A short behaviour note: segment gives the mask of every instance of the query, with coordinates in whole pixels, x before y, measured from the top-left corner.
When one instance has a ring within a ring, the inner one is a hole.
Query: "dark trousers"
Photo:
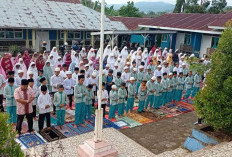
[[[37,117],[36,116],[36,105],[33,105],[33,118]]]
[[[39,130],[40,132],[42,130],[44,126],[44,121],[46,116],[46,121],[47,127],[50,127],[51,126],[50,119],[50,112],[42,114],[39,114],[39,118],[38,122]]]
[[[103,118],[105,118],[105,114],[106,104],[101,104],[101,108],[103,108]]]
[[[28,124],[28,129],[29,127],[28,132],[32,132],[33,130],[33,117],[32,113],[28,113],[30,114],[21,115],[17,115],[17,119],[16,132],[17,130],[18,134],[21,134],[22,127],[22,123],[24,119],[25,115],[26,116]]]
[[[3,101],[3,95],[0,95],[0,111],[3,112],[4,112]]]
[[[73,94],[69,94],[71,95],[67,95],[67,96],[69,100],[69,107],[72,108],[72,104],[73,100],[72,101]]]

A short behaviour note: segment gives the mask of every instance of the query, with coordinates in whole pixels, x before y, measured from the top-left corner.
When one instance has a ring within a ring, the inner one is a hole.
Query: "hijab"
[[[5,53],[1,61],[1,67],[4,69],[5,73],[9,73],[7,72],[12,71],[13,67],[13,65],[11,59],[11,55],[10,55],[7,53]]]
[[[32,67],[32,65],[35,65],[35,62],[31,62],[30,66],[29,64],[28,72],[32,72],[34,73],[33,78],[36,79],[37,79],[38,75],[38,71],[36,66]],[[27,75],[28,79],[29,77],[29,73]]]
[[[53,47],[50,54],[51,55],[53,56],[53,60],[56,61],[58,60],[58,55],[59,57],[57,50],[57,48],[55,47]]]
[[[24,51],[24,53],[22,57],[23,60],[25,64],[27,69],[29,68],[29,65],[31,61],[31,56],[30,56],[28,51],[26,51],[28,50]]]

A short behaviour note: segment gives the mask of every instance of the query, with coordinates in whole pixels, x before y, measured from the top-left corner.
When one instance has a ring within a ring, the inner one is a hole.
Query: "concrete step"
[[[193,129],[192,132],[192,136],[196,139],[206,144],[215,144],[215,145],[220,143],[213,138],[203,132],[199,131],[200,130]]]
[[[204,143],[193,137],[189,137],[191,136],[187,137],[186,141],[184,143],[184,148],[192,152],[194,152],[204,148],[208,145]]]

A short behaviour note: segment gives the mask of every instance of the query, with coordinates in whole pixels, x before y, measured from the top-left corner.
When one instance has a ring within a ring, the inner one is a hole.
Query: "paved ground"
[[[120,130],[121,132],[130,138],[149,150],[155,154],[159,154],[163,152],[173,150],[183,145],[184,142],[187,136],[189,136],[192,130],[195,126],[194,127],[194,122],[196,122],[197,118],[197,117],[195,112],[191,112],[189,113],[183,114],[176,117],[170,118],[156,122],[149,123],[138,127]]]

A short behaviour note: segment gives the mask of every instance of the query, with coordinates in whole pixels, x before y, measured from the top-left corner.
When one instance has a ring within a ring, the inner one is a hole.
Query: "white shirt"
[[[32,104],[34,107],[37,103],[37,98],[39,94],[39,92],[37,86],[34,85],[33,88],[29,87],[33,90],[35,98],[32,102]]]
[[[57,75],[53,75],[51,78],[50,83],[52,87],[52,92],[57,92],[58,90],[58,85],[64,84],[63,83],[63,79],[61,75],[55,76]]]
[[[156,77],[161,76],[162,78],[162,71],[160,70],[159,72],[158,68],[156,71],[155,69],[154,76]]]
[[[97,84],[93,86],[93,91],[96,91],[96,87],[98,86],[96,86],[98,83],[98,78],[96,77],[97,78],[92,78],[92,77],[88,79],[88,85],[91,84]]]
[[[75,85],[75,81],[71,78],[70,79],[66,78],[63,83],[64,87],[64,90],[67,95],[69,95],[73,94],[73,89]]]
[[[99,70],[94,69],[96,70],[92,71],[96,73],[96,78],[98,78],[99,74]]]
[[[75,82],[76,85],[78,81],[78,77],[79,73],[75,73],[75,71],[72,75],[72,78]]]
[[[127,72],[123,72],[121,77],[122,81],[123,81],[127,84],[125,85],[128,86],[128,82],[126,81],[130,80],[130,73],[129,72],[125,73]]]
[[[117,72],[121,72],[121,71],[118,67],[117,69],[113,68],[113,76],[116,77],[117,76]]]
[[[108,69],[104,69],[103,72],[105,75],[106,77],[108,75],[109,69],[107,70]]]
[[[65,73],[68,71],[62,71],[64,70],[60,71],[60,75],[63,79],[67,78],[67,74]]]
[[[161,69],[162,73],[167,73],[168,76],[170,72],[170,68],[168,67],[162,67],[162,71]]]
[[[21,84],[21,80],[25,78],[23,77],[19,77],[19,76],[15,78],[16,85],[18,88]]]
[[[102,90],[102,95],[101,99],[107,98],[106,99],[108,100],[106,101],[102,101],[101,104],[107,104],[109,98],[107,90],[103,89],[105,90]],[[98,90],[98,92],[99,92],[99,91]],[[98,94],[97,93],[97,95],[98,95]]]
[[[37,104],[39,105],[39,114],[42,114],[51,112],[52,102],[50,95],[47,93],[45,95],[41,93],[38,98]],[[48,104],[50,107],[51,108],[45,109],[45,108]]]
[[[88,69],[89,70],[85,71],[85,77],[88,78],[91,76],[91,71]]]
[[[178,66],[178,68],[176,67],[174,67],[173,72],[176,71],[179,76],[180,69]]]

